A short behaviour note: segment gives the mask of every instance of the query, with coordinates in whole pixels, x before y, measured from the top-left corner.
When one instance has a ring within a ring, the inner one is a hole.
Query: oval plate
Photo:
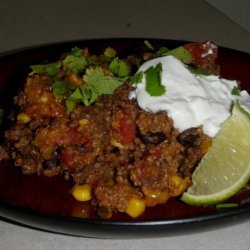
[[[193,233],[197,231],[206,230],[234,223],[242,222],[250,217],[250,189],[243,190],[228,202],[239,203],[238,207],[218,210],[214,207],[192,207],[180,202],[178,198],[172,199],[166,204],[147,209],[144,215],[139,219],[133,220],[124,214],[117,214],[110,220],[103,220],[96,218],[88,203],[82,203],[75,201],[69,193],[70,183],[58,176],[51,178],[21,175],[20,169],[13,166],[10,162],[2,161],[0,165],[0,215],[2,219],[33,228],[58,233],[80,236],[107,238],[123,238],[156,237],[171,235]],[[57,60],[62,53],[69,51],[73,46],[84,47],[89,47],[91,52],[99,54],[107,47],[112,47],[122,55],[128,55],[136,48],[144,46],[144,39],[106,39],[104,40],[93,40],[77,41],[48,45],[41,47],[30,48],[5,54],[0,57],[0,105],[5,111],[11,109],[14,95],[22,88],[29,70],[29,65],[39,64]],[[218,62],[221,67],[221,75],[227,79],[239,79],[242,89],[250,90],[249,78],[250,60],[250,55],[239,51],[223,48],[219,48]],[[149,40],[156,48],[163,47],[174,48],[187,42],[166,40],[155,40]],[[85,214],[81,211],[87,211],[87,219]]]

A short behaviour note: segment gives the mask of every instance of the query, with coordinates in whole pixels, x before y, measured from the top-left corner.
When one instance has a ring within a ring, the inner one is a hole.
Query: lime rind
[[[190,205],[209,205],[221,203],[236,194],[240,189],[246,185],[250,178],[250,116],[248,112],[242,108],[238,102],[234,105],[232,114],[228,120],[224,122],[220,130],[214,139],[213,144],[196,169],[192,176],[193,182],[192,186],[182,195],[181,200]]]

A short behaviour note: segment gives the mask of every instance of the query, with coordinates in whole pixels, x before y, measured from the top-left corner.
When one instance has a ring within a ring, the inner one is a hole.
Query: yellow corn
[[[144,193],[146,197],[146,200],[147,206],[154,206],[158,204],[162,204],[166,203],[166,202],[169,198],[169,193],[166,191],[156,191],[158,192],[150,191],[146,191],[148,192]]]
[[[89,122],[89,120],[85,119],[81,119],[78,121],[80,126],[83,126],[88,124]]]
[[[48,102],[48,97],[44,95],[45,96],[42,96],[39,100],[40,103],[44,103]]]
[[[170,178],[171,194],[173,196],[177,196],[183,193],[187,187],[188,185],[187,181],[179,176],[177,175],[175,175]]]
[[[211,147],[212,145],[212,140],[208,138],[207,138],[205,139],[204,139],[201,141],[200,148],[204,154],[205,153],[208,151],[209,147]]]
[[[127,205],[126,212],[129,215],[134,218],[138,217],[139,216],[144,212],[145,208],[145,201],[139,198],[134,197],[130,199]]]
[[[111,144],[112,146],[120,148],[124,148],[124,147],[121,143],[117,142],[114,138],[111,138]]]
[[[52,157],[52,155],[54,151],[54,147],[49,146],[47,147],[46,147],[41,150],[41,154],[44,159],[47,160],[51,159]]]
[[[32,119],[25,113],[20,113],[19,115],[18,113],[17,120],[18,122],[23,123],[27,123]]]
[[[81,201],[87,201],[91,199],[92,198],[91,193],[91,189],[90,185],[86,184],[82,184],[84,185],[74,185],[72,189],[72,194],[76,200]]]

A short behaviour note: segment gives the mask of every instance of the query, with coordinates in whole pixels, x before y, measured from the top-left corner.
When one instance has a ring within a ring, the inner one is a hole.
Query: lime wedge
[[[239,103],[235,103],[232,114],[222,125],[220,130],[214,139],[212,145],[192,175],[192,180],[193,184],[188,189],[182,196],[181,200],[190,205],[207,205],[220,203],[226,200],[238,192],[243,187],[244,187],[250,178],[250,115],[244,109],[240,107]]]

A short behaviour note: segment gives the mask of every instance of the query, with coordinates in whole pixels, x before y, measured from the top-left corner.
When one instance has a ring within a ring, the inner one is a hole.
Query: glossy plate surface
[[[236,202],[240,205],[235,208],[228,208],[220,211],[213,207],[190,207],[177,199],[171,199],[166,204],[147,209],[143,217],[137,220],[133,220],[124,214],[117,214],[110,220],[105,221],[96,218],[89,204],[75,201],[69,193],[70,183],[61,177],[55,177],[51,178],[22,175],[19,169],[9,162],[3,160],[0,164],[0,215],[2,219],[34,228],[59,233],[80,236],[111,238],[157,237],[178,234],[186,234],[227,225],[233,223],[237,223],[250,218],[250,189],[244,189],[229,201]],[[122,55],[127,55],[133,53],[134,49],[142,47],[144,39],[111,39],[107,40],[87,40],[56,44],[35,48],[25,49],[0,56],[0,107],[5,110],[10,110],[13,102],[13,97],[22,87],[29,70],[29,65],[51,62],[57,60],[61,54],[68,51],[75,46],[90,48],[91,53],[99,54],[108,46],[113,47]],[[221,75],[228,79],[236,79],[240,81],[241,88],[250,91],[250,79],[249,75],[250,63],[250,55],[242,52],[223,48],[219,48],[219,55],[218,62],[221,66]],[[157,48],[163,46],[174,48],[186,42],[167,40],[149,40]]]

